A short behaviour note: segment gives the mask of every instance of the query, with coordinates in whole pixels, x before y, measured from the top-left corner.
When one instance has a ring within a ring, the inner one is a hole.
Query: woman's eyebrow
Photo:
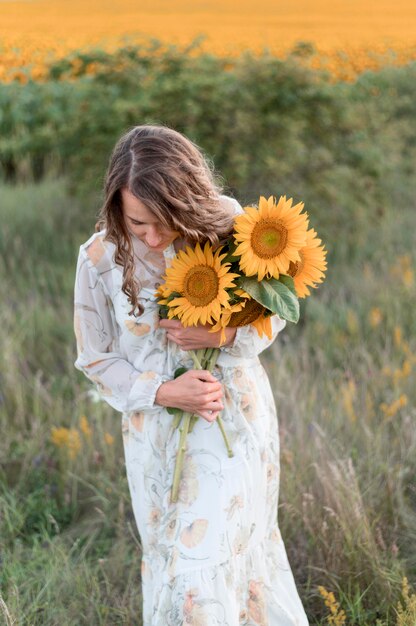
[[[143,224],[159,224],[159,221],[157,220],[151,221],[139,219],[128,216],[127,216],[131,221],[136,222]]]

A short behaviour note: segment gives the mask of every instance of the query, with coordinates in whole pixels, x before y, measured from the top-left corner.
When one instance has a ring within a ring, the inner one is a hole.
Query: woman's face
[[[179,236],[178,232],[169,229],[162,225],[154,214],[149,211],[143,203],[125,188],[121,190],[123,214],[125,222],[129,231],[147,245],[151,249],[155,251],[162,251],[175,239]]]

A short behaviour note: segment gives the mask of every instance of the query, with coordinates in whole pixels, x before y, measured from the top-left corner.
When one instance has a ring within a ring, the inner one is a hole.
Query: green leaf
[[[183,374],[188,371],[188,368],[184,367],[179,367],[181,368],[176,369],[174,373],[174,379],[175,379]]]
[[[178,418],[179,418],[179,415],[183,413],[182,409],[181,409],[174,407],[166,407],[167,412],[172,415],[173,415]]]
[[[159,305],[159,318],[162,319],[167,319],[168,317],[168,315],[169,307],[165,305]]]
[[[282,282],[285,286],[289,288],[292,293],[297,297],[296,288],[295,290],[294,282],[293,278],[289,275],[280,274],[279,277],[279,282]]]
[[[229,263],[234,264],[240,261],[241,257],[235,255],[235,251],[237,247],[236,243],[230,238],[230,239],[222,251],[222,253],[226,253],[226,257],[222,260],[222,263]]]
[[[229,263],[233,264],[239,262],[241,257],[232,255],[233,254],[228,254],[222,262],[223,263]]]
[[[299,302],[297,297],[288,286],[281,281],[276,279],[271,279],[259,281],[254,277],[243,277],[238,280],[240,286],[254,299],[268,309],[281,318],[292,322],[297,323],[299,319]]]

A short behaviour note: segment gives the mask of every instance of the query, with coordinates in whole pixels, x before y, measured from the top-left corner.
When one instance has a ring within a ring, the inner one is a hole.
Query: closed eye
[[[137,221],[130,218],[131,222],[135,225],[142,225],[145,223]]]

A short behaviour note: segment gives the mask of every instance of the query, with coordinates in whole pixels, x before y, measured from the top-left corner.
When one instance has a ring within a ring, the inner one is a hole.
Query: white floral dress
[[[154,293],[168,264],[176,253],[172,243],[161,253],[152,252],[137,238],[133,236],[136,258],[136,275],[142,287],[139,296],[145,311],[139,319],[128,315],[131,306],[122,290],[122,268],[114,262],[114,244],[104,241],[105,230],[93,234],[80,248],[75,278],[74,327],[77,343],[77,358],[74,365],[94,383],[105,401],[120,413],[127,476],[134,513],[143,549],[142,560],[143,626],[150,626],[306,626],[308,621],[298,594],[277,521],[279,485],[279,440],[277,416],[270,383],[258,355],[268,347],[286,323],[275,315],[272,319],[273,339],[260,338],[252,326],[239,328],[232,346],[223,347],[213,374],[222,382],[225,396],[222,419],[235,456],[228,457],[218,424],[199,418],[187,439],[187,448],[177,503],[170,503],[170,495],[180,432],[171,428],[173,416],[154,401],[158,386],[171,378],[179,366],[193,367],[189,354],[167,339],[165,330],[159,327],[158,308]],[[223,196],[224,202],[231,202],[236,213],[243,210],[236,200]]]

